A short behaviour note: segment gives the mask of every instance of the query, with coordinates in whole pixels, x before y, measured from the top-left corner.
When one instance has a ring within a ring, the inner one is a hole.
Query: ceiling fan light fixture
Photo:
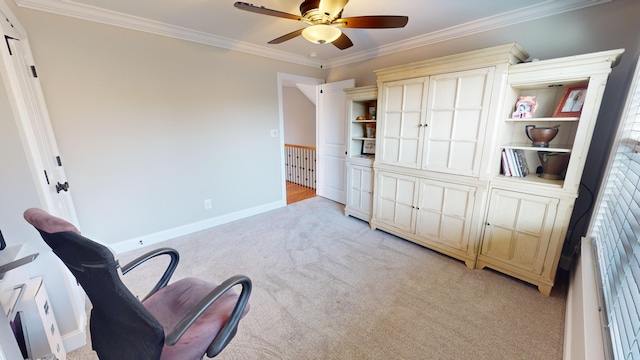
[[[309,41],[313,43],[320,44],[330,43],[334,41],[340,37],[342,33],[340,29],[334,26],[323,24],[317,24],[305,28],[302,32],[302,36]]]

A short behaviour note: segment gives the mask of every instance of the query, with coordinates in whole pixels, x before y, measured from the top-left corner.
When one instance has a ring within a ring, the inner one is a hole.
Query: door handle
[[[66,182],[63,184],[62,185],[59,181],[56,185],[56,189],[57,193],[60,193],[60,191],[68,191],[69,187],[69,183],[67,182]]]

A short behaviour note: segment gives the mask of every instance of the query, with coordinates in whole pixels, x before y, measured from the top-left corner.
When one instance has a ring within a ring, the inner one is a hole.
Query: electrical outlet
[[[205,199],[204,202],[204,206],[206,210],[208,210],[212,208],[212,204],[211,199]]]
[[[271,129],[270,134],[272,135],[270,136],[274,138],[278,136],[278,132],[277,129]]]

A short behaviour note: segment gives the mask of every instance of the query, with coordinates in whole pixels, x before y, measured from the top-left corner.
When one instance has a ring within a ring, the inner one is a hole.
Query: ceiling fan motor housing
[[[328,19],[329,14],[320,14],[319,8],[320,0],[306,0],[301,3],[300,8],[300,12],[303,18],[307,19],[313,23],[331,23],[334,19]],[[336,17],[337,18],[341,17],[339,13]]]

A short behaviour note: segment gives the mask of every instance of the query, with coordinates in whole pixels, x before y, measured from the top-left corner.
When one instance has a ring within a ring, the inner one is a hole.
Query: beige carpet
[[[555,359],[562,359],[562,352],[566,284],[556,285],[550,297],[542,296],[535,287],[490,270],[468,270],[463,263],[383,232],[370,230],[367,223],[343,215],[341,205],[320,197],[315,197],[280,209],[159,244],[176,248],[181,254],[181,262],[174,277],[194,276],[216,281],[238,273],[248,275],[254,283],[250,312],[242,322],[237,335],[218,359]],[[128,285],[142,295],[151,286],[149,266],[127,276]],[[68,354],[70,360],[97,359],[88,346]],[[144,252],[143,249],[121,255],[122,264]]]

